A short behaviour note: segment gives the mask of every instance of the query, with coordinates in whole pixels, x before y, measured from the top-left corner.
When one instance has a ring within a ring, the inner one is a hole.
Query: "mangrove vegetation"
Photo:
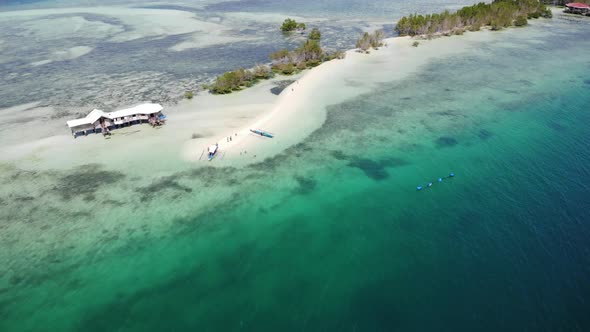
[[[371,48],[377,49],[383,45],[383,40],[385,35],[383,30],[377,30],[372,33],[365,32],[356,42],[356,48],[363,52],[368,53]]]
[[[252,69],[247,69],[241,68],[233,71],[227,72],[217,77],[213,83],[209,85],[205,85],[204,88],[215,94],[227,94],[241,89],[247,87],[249,87],[261,80],[267,79],[272,77],[272,73],[270,69],[267,65],[258,65]]]
[[[289,32],[297,30],[304,30],[307,28],[306,27],[305,23],[299,23],[292,19],[289,18],[285,19],[285,20],[280,28],[281,31],[285,32]]]
[[[321,32],[317,29],[313,29],[307,40],[298,47],[291,51],[287,49],[282,49],[273,53],[269,57],[271,62],[270,65],[258,65],[252,69],[247,69],[241,68],[233,71],[227,72],[217,77],[212,84],[202,86],[214,94],[226,94],[249,87],[261,80],[272,78],[276,74],[291,75],[306,69],[314,67],[326,61],[337,59],[343,59],[345,55],[343,51],[328,52],[324,51],[320,45]]]
[[[313,28],[310,33],[308,37],[311,40],[315,40],[319,41],[321,38],[321,34],[318,28]]]
[[[446,11],[439,14],[423,15],[414,14],[409,16],[402,17],[398,22],[395,29],[401,36],[407,36],[445,34],[462,34],[465,29],[472,31],[476,31],[484,26],[488,26],[493,30],[499,30],[506,27],[513,26],[521,26],[526,25],[527,19],[543,17],[548,18],[552,17],[551,11],[543,4],[536,0],[494,0],[491,4],[479,3],[475,5],[464,7],[454,13]]]

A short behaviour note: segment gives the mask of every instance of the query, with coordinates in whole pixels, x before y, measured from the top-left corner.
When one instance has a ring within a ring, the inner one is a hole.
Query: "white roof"
[[[164,108],[159,104],[153,104],[142,104],[129,109],[125,109],[109,113],[108,112],[108,117],[112,119],[119,117],[123,117],[131,115],[142,114],[149,114],[159,112]]]
[[[84,118],[73,120],[67,121],[67,123],[70,128],[84,125],[88,125],[92,124],[102,117],[106,117],[106,113],[100,110],[96,109],[95,109]]]
[[[108,113],[97,109],[95,109],[91,112],[84,118],[67,121],[67,124],[70,128],[80,126],[93,124],[102,117],[104,117],[112,120],[113,119],[133,115],[157,113],[164,108],[159,104],[146,103],[148,104],[143,104],[127,109],[125,109]]]

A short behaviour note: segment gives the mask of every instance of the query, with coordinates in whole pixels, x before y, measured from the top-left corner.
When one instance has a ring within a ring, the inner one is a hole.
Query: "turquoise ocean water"
[[[437,59],[404,80],[382,83],[377,90],[341,104],[330,106],[326,123],[306,140],[274,158],[243,169],[196,169],[170,174],[146,187],[132,188],[143,181],[128,176],[107,191],[98,184],[112,174],[100,167],[78,176],[53,174],[44,197],[1,196],[7,222],[27,215],[33,225],[43,227],[38,213],[51,211],[81,237],[101,237],[101,245],[84,252],[78,246],[44,253],[30,267],[1,272],[0,331],[557,331],[587,331],[590,327],[590,134],[590,42],[586,37],[590,23],[556,18],[551,22],[499,33],[498,37],[458,56]],[[66,214],[69,203],[88,210],[109,200],[120,228],[99,234],[84,234],[85,223],[101,222],[84,213]],[[192,211],[199,194],[230,191],[204,211]],[[94,188],[78,192],[83,200],[56,193],[53,188],[79,182]],[[116,191],[136,190],[128,205],[116,205]],[[3,181],[23,181],[10,166],[4,166]],[[5,242],[11,248],[39,240],[24,237]],[[162,213],[151,215],[144,211],[144,206],[164,206]],[[138,225],[168,223],[172,225],[160,231]],[[435,185],[420,192],[414,188],[431,181]],[[53,210],[37,202],[53,199]],[[29,180],[41,178],[43,174],[29,174]]]

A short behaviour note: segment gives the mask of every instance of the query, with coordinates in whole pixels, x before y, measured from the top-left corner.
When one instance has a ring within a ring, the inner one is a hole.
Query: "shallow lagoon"
[[[269,1],[224,2],[216,1],[180,1],[167,5],[143,1],[86,1],[82,3],[63,1],[16,2],[0,5],[0,76],[4,77],[0,85],[0,108],[38,101],[72,112],[99,107],[112,109],[137,102],[154,101],[173,103],[182,97],[186,90],[195,90],[216,75],[243,66],[248,67],[267,62],[269,54],[284,47],[295,47],[304,39],[294,37],[286,38],[276,31],[283,20],[290,16],[307,22],[310,27],[318,27],[323,31],[323,44],[330,49],[350,49],[362,31],[384,27],[391,31],[395,19],[405,14],[425,10],[422,3],[387,3],[382,7],[362,1],[337,2],[300,1],[296,3]],[[456,8],[457,4],[449,1],[438,1],[428,6],[432,9]],[[80,49],[85,49],[88,53],[81,57]],[[465,5],[474,1],[460,1]]]

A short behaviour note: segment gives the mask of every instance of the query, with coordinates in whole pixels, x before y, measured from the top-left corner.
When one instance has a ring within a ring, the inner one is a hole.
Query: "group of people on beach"
[[[149,116],[148,121],[151,126],[154,127],[160,126],[164,124],[164,120],[152,114],[152,115]]]
[[[110,130],[106,124],[104,119],[100,119],[100,123],[101,131],[104,137],[110,136],[111,134]]]
[[[228,136],[227,138],[226,136],[226,142],[232,142],[232,136]],[[236,138],[238,134],[236,132],[235,134]]]

